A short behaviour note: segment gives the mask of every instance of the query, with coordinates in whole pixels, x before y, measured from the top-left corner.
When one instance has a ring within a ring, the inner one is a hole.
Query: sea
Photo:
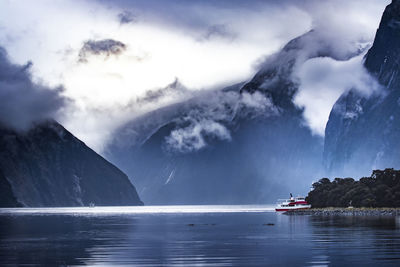
[[[289,215],[275,212],[273,205],[248,205],[244,206],[165,206],[54,208],[15,208],[0,209],[0,266],[400,266],[400,217],[336,216]]]

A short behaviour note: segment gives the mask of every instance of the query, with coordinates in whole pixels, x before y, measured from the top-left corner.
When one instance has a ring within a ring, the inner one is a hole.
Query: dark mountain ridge
[[[400,112],[400,1],[394,0],[386,7],[373,44],[365,58],[365,67],[377,80],[382,85],[382,89],[367,95],[357,90],[353,89],[343,94],[334,105],[327,124],[325,133],[324,164],[330,176],[361,176],[366,175],[374,169],[400,168]]]
[[[92,203],[96,205],[142,205],[134,187],[126,175],[87,146],[55,121],[48,121],[39,124],[25,132],[19,132],[2,127],[0,129],[0,184],[2,196],[0,200],[2,206],[24,206],[33,207],[44,206],[48,207],[61,206],[87,206]]]

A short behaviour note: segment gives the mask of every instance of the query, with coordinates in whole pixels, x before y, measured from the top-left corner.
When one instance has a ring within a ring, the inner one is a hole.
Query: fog
[[[0,98],[2,101],[0,107],[0,126],[24,131],[29,129],[37,122],[49,119],[62,118],[62,109],[71,101],[62,95],[64,90],[62,87],[50,88],[44,84],[32,81],[31,76],[31,69],[32,63],[29,62],[24,65],[20,65],[12,64],[9,60],[6,51],[0,46]]]
[[[177,103],[194,96],[200,91],[217,89],[250,79],[259,68],[265,58],[278,51],[289,40],[312,29],[318,29],[339,53],[344,54],[358,46],[372,41],[385,1],[284,1],[171,1],[167,3],[163,1],[72,1],[64,0],[55,2],[42,0],[28,3],[6,2],[0,3],[0,44],[8,51],[10,60],[14,63],[22,65],[29,61],[33,62],[31,73],[34,80],[43,82],[53,88],[62,85],[66,96],[73,100],[61,122],[78,137],[98,152],[102,152],[112,138],[115,130],[134,118],[171,104]],[[316,134],[321,134],[327,119],[326,111],[322,111],[323,117],[315,116],[315,106],[306,92],[299,99],[298,104],[306,109],[306,122]],[[168,95],[158,102],[147,105],[137,102],[150,91],[156,91],[172,83],[177,79],[185,86],[189,93]],[[327,106],[332,104],[338,93],[330,93],[316,105]],[[105,45],[107,40],[120,48],[111,53]],[[310,92],[310,87],[304,86],[305,90]]]

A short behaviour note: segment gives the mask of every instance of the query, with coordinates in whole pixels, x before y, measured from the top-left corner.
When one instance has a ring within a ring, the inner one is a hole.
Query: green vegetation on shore
[[[374,170],[370,177],[364,177],[357,181],[352,178],[335,178],[332,182],[327,178],[323,178],[313,184],[313,189],[305,199],[311,204],[313,208],[338,207],[346,207],[350,206],[359,207],[400,207],[400,170],[388,169],[383,170]]]

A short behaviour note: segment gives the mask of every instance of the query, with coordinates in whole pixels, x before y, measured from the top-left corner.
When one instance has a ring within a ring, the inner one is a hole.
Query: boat
[[[307,203],[307,202],[304,197],[299,196],[295,198],[293,196],[291,192],[290,194],[290,199],[279,199],[277,205],[275,209],[275,211],[288,211],[292,210],[309,209],[311,208],[311,205]]]

